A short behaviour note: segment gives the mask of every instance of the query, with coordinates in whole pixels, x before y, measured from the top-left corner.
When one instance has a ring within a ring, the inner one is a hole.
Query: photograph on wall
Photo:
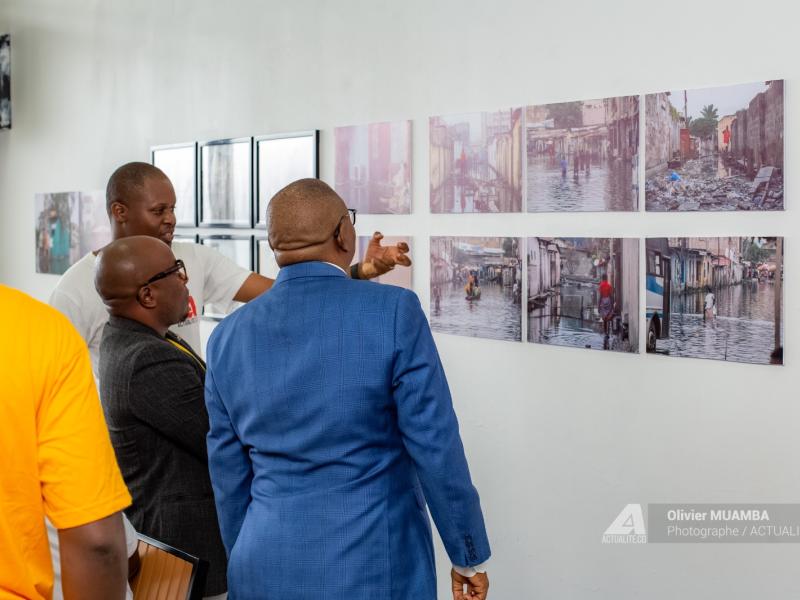
[[[151,152],[152,164],[162,170],[172,183],[176,196],[175,217],[177,227],[196,227],[196,188],[197,184],[196,143],[152,147]]]
[[[784,83],[782,79],[763,82],[692,90],[676,90],[646,95],[645,100],[645,185],[646,211],[697,211],[784,210]]]
[[[201,206],[200,225],[218,225],[251,228],[251,138],[240,138],[233,140],[224,140],[200,144],[201,160],[201,174],[200,178]]]
[[[81,258],[80,235],[80,192],[65,192],[63,193],[40,193],[35,195],[36,235],[36,272],[61,275],[73,264]]]
[[[526,106],[527,211],[532,212],[575,211],[638,211],[639,96],[616,97]]]
[[[528,342],[624,352],[638,352],[639,326],[639,240],[634,238],[552,238],[535,237],[527,239],[528,295]]]
[[[300,179],[318,177],[318,131],[308,131],[294,134],[286,134],[255,137],[254,141],[256,156],[257,226],[266,225],[266,212],[269,202],[275,194],[287,185]]]
[[[430,117],[430,209],[432,213],[492,213],[522,212],[522,157],[524,146],[522,131],[522,108],[514,108],[506,110],[447,116]]]
[[[200,235],[199,240],[201,244],[211,247],[244,269],[252,270],[252,236],[248,235]],[[243,304],[239,302],[233,301],[226,304],[205,303],[203,310],[203,316],[217,320],[231,313]]]
[[[102,248],[111,241],[111,232],[105,205],[105,191],[80,192],[40,193],[35,195],[34,205],[35,217],[36,272],[61,275],[87,253]]]
[[[371,279],[373,282],[393,285],[409,289],[413,289],[413,265],[409,267],[398,266],[381,276]],[[369,236],[358,236],[357,242],[356,253],[353,260],[354,264],[361,262],[364,258],[367,252],[368,245],[372,239],[371,235]],[[413,248],[410,236],[384,236],[380,243],[383,246],[393,246],[399,243],[404,242],[408,244],[410,248]]]
[[[11,103],[10,80],[10,72],[11,68],[10,61],[10,34],[0,35],[0,129],[11,129]]]
[[[363,125],[336,127],[334,131],[335,145],[335,189],[350,208],[355,208],[360,214],[409,214],[411,210],[411,120],[403,121],[374,123]]]
[[[696,237],[691,238],[647,238],[646,243],[646,311],[647,351],[656,354],[762,364],[783,364],[783,237]]]
[[[430,287],[431,291],[430,324],[434,331],[458,335],[515,341],[521,341],[521,238],[507,237],[430,237],[431,264]]]
[[[100,249],[109,244],[112,240],[110,222],[106,206],[106,195],[104,190],[93,191],[80,193],[80,257],[84,256],[89,253]]]

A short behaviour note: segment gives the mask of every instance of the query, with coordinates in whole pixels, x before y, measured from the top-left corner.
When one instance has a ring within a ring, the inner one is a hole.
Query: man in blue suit
[[[445,375],[427,322],[416,295],[401,288],[352,279],[347,275],[356,245],[355,214],[323,181],[308,179],[289,184],[269,204],[269,241],[281,270],[271,291],[236,311],[216,328],[209,342],[207,355],[206,400],[210,422],[208,438],[209,464],[223,540],[229,558],[228,581],[230,600],[304,600],[322,598],[349,600],[436,600],[434,556],[426,500],[452,563],[453,597],[485,599],[489,583],[484,569],[490,550],[477,492],[472,484]]]

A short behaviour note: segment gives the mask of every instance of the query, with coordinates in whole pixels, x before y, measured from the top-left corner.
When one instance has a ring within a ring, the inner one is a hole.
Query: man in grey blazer
[[[226,593],[226,557],[220,535],[209,473],[205,438],[209,428],[204,399],[205,364],[190,346],[168,328],[184,319],[188,309],[187,275],[183,264],[163,241],[147,236],[135,236],[114,241],[99,254],[94,284],[111,315],[102,335],[99,365],[100,396],[120,469],[134,501],[126,513],[138,531],[208,561],[209,571],[206,592],[210,597]]]

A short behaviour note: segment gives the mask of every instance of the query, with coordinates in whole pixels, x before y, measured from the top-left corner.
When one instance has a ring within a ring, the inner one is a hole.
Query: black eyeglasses
[[[346,217],[349,217],[354,227],[356,223],[356,217],[357,209],[347,208],[348,214],[342,216],[337,224],[337,226],[332,235],[334,237],[338,237],[340,230],[342,220]]]
[[[139,287],[144,287],[153,283],[156,281],[163,279],[174,273],[178,272],[180,277],[184,280],[188,280],[186,269],[184,263],[181,259],[177,259],[173,266],[153,276]]]

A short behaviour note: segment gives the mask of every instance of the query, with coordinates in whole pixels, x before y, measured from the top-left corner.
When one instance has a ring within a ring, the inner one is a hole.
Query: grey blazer
[[[126,512],[133,525],[140,532],[210,562],[205,595],[217,595],[226,592],[226,557],[220,534],[208,468],[206,441],[209,425],[204,399],[205,365],[198,355],[179,349],[152,329],[136,321],[112,316],[104,328],[99,355],[100,396],[119,466],[134,502]],[[170,333],[167,338],[183,342]]]

